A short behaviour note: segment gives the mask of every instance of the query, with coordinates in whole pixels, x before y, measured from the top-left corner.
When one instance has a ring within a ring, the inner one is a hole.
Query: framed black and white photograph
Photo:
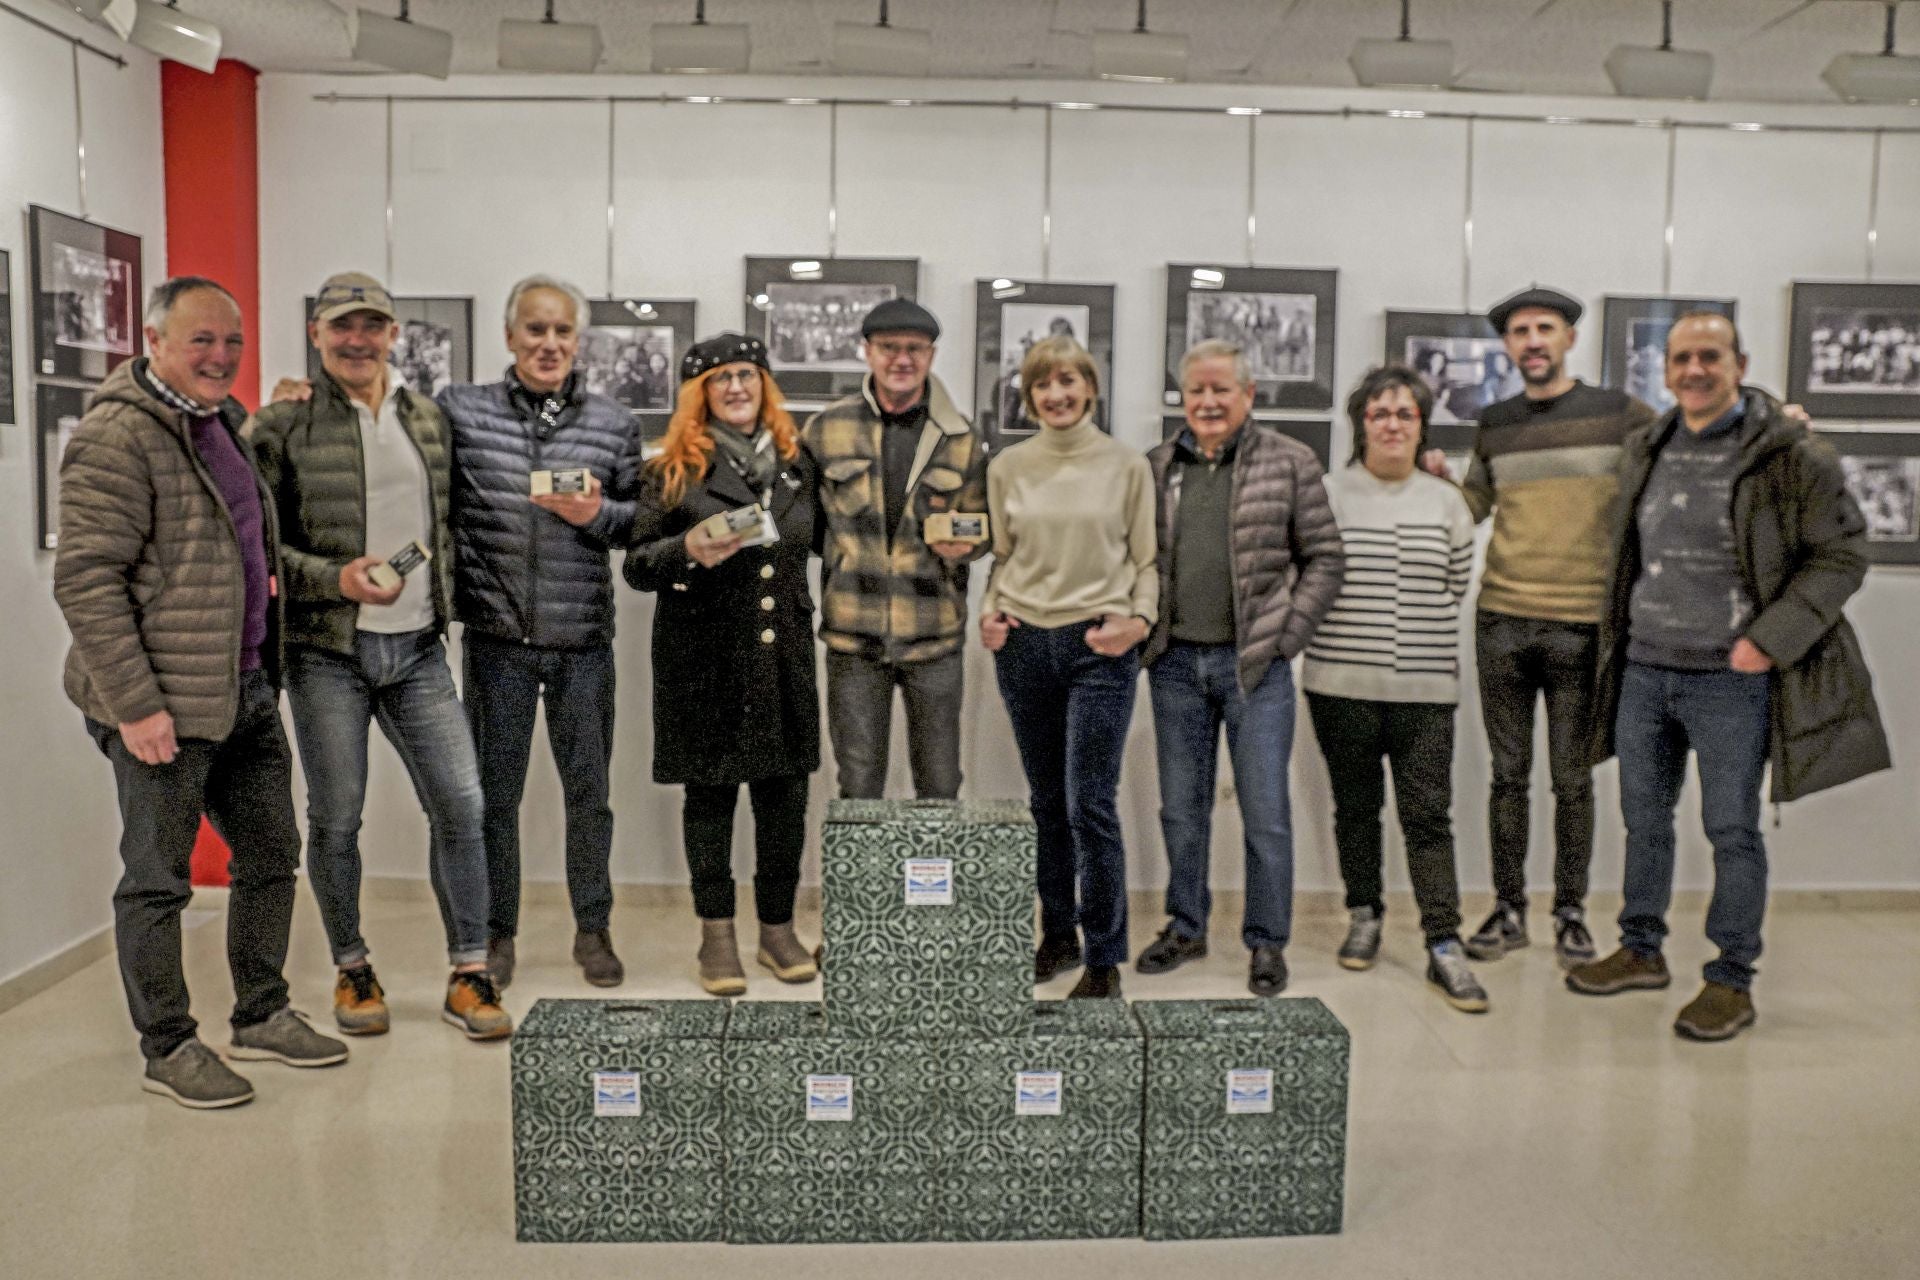
[[[1333,470],[1336,464],[1332,461],[1332,422],[1324,419],[1261,418],[1250,420],[1242,430],[1271,430],[1294,439],[1310,448],[1325,470]],[[1172,440],[1187,426],[1185,416],[1177,413],[1168,413],[1162,417],[1162,440]]]
[[[868,372],[861,326],[869,312],[880,303],[898,298],[915,299],[918,289],[919,259],[891,259],[747,257],[744,331],[766,342],[774,378],[790,401],[819,404],[856,392]]]
[[[97,382],[141,349],[142,258],[140,237],[37,206],[29,206],[34,322],[34,368],[39,376]]]
[[[1386,312],[1386,360],[1406,364],[1420,373],[1434,395],[1434,406],[1430,421],[1436,425],[1477,422],[1484,407],[1522,392],[1522,379],[1486,316],[1478,313],[1391,311]]]
[[[448,297],[396,296],[393,300],[400,330],[389,353],[389,364],[407,387],[419,394],[431,397],[453,382],[473,382],[473,301],[471,297]],[[318,351],[308,344],[308,377],[318,377],[322,367]],[[302,332],[312,311],[313,298],[303,298]]]
[[[35,438],[37,489],[37,538],[39,548],[50,550],[57,548],[59,521],[59,469],[65,450],[84,414],[94,388],[84,386],[42,382],[36,385],[35,414]]]
[[[0,249],[0,424],[14,424],[17,420],[17,410],[14,388],[13,318],[11,293],[10,254]]]
[[[1820,283],[1795,282],[1792,287],[1792,313],[1787,396],[1817,418],[1920,419],[1920,284]]]
[[[1164,402],[1171,408],[1180,404],[1179,367],[1184,352],[1201,340],[1216,339],[1231,342],[1244,352],[1256,384],[1255,412],[1291,409],[1327,409],[1333,405],[1336,270],[1170,264],[1167,269],[1167,334]]]
[[[1876,564],[1920,565],[1920,431],[1854,431],[1822,429],[1821,434],[1838,449],[1846,486],[1866,518],[1868,557]]]
[[[679,384],[678,363],[695,338],[696,303],[690,299],[593,299],[588,327],[582,333],[576,363],[587,390],[613,398],[631,411],[640,430],[643,448],[663,438],[675,404]]]
[[[1094,407],[1094,423],[1103,431],[1110,431],[1115,288],[1111,285],[1017,281],[1002,279],[976,281],[974,421],[994,446],[1029,437],[1041,428],[1025,410],[1019,370],[1033,344],[1051,336],[1069,336],[1089,351],[1099,375],[1101,394]]]
[[[1667,334],[1680,316],[1694,312],[1708,312],[1737,319],[1737,303],[1731,299],[1607,295],[1603,303],[1602,385],[1620,389],[1663,414],[1675,403],[1665,384],[1665,353]]]

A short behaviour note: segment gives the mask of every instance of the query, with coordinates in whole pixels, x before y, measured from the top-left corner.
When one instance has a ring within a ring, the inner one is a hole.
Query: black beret
[[[895,298],[880,303],[867,314],[862,326],[862,336],[868,338],[878,333],[905,331],[923,333],[930,340],[937,341],[940,334],[940,324],[929,311],[912,300]]]
[[[1542,308],[1557,312],[1563,316],[1570,327],[1577,324],[1584,310],[1580,301],[1560,291],[1535,285],[1512,295],[1493,306],[1488,313],[1488,318],[1495,331],[1504,335],[1509,320],[1514,312],[1524,308]]]
[[[770,371],[767,348],[760,339],[738,333],[724,332],[692,345],[681,359],[680,377],[683,382],[698,377],[714,368],[725,364],[744,361]]]

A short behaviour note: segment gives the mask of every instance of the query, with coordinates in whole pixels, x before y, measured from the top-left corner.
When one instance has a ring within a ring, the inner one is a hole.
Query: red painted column
[[[256,69],[224,58],[210,75],[168,60],[160,64],[167,238],[166,276],[199,275],[219,281],[239,301],[248,342],[233,394],[250,408],[257,407],[259,383],[259,264]],[[196,885],[227,885],[229,850],[203,818],[192,860],[192,880]]]

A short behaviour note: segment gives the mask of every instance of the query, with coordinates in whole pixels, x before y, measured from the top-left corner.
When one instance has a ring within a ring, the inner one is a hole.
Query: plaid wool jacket
[[[824,527],[822,537],[822,640],[831,651],[862,654],[891,662],[912,663],[943,657],[961,648],[966,623],[968,571],[966,563],[949,565],[928,549],[921,532],[922,519],[937,511],[985,513],[988,446],[982,435],[958,411],[940,380],[930,377],[928,412],[908,480],[907,509],[890,544],[885,529],[883,422],[868,379],[859,394],[831,404],[808,420],[802,439],[819,467]],[[983,543],[969,560],[986,553]]]

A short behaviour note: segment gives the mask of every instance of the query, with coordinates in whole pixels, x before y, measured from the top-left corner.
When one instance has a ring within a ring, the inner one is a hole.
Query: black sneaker
[[[1139,973],[1151,975],[1170,971],[1191,960],[1207,956],[1206,938],[1191,939],[1178,936],[1170,925],[1161,931],[1156,940],[1141,952],[1134,966]]]
[[[1450,1005],[1463,1012],[1485,1013],[1489,1006],[1487,994],[1468,967],[1460,944],[1452,938],[1429,947],[1427,979]]]
[[[148,1059],[142,1089],[167,1097],[190,1109],[216,1109],[244,1104],[252,1100],[254,1093],[250,1083],[231,1069],[209,1048],[197,1038],[189,1038],[165,1057]]]
[[[609,930],[602,929],[595,931],[577,931],[572,950],[573,959],[581,966],[586,982],[597,987],[620,986],[624,979],[624,966],[611,947]],[[496,980],[496,985],[502,987],[507,985]]]
[[[1034,979],[1036,983],[1044,983],[1059,973],[1079,967],[1082,962],[1082,953],[1077,939],[1044,939],[1036,951],[1034,965]]]
[[[1523,911],[1505,903],[1498,903],[1478,931],[1465,942],[1464,947],[1467,954],[1478,960],[1497,960],[1509,952],[1529,947],[1529,940]]]
[[[1282,947],[1274,945],[1264,945],[1253,948],[1251,953],[1248,985],[1251,992],[1257,996],[1268,997],[1276,995],[1285,990],[1289,978]]]
[[[1596,960],[1597,950],[1594,941],[1584,922],[1584,911],[1578,908],[1568,908],[1555,912],[1555,953],[1560,967],[1565,971]]]
[[[1360,971],[1372,968],[1381,945],[1383,919],[1380,910],[1370,906],[1351,908],[1349,931],[1337,954],[1338,963],[1345,969]]]
[[[1110,965],[1088,965],[1076,985],[1069,994],[1068,998],[1121,998],[1121,981],[1118,967]]]

